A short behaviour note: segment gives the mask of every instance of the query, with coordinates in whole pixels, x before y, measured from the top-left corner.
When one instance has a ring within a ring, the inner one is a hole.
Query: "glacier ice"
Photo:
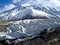
[[[28,19],[26,20],[14,21],[9,22],[9,27],[7,27],[7,30],[6,28],[5,33],[3,32],[0,33],[1,34],[0,37],[4,37],[6,39],[14,39],[22,37],[27,37],[36,35],[40,34],[41,31],[44,31],[44,29],[48,29],[51,28],[49,29],[53,28],[53,29],[57,27],[59,27],[60,23],[60,20],[58,19],[32,19],[34,20],[30,19]]]

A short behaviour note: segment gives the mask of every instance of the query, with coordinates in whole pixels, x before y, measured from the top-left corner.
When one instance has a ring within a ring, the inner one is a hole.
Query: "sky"
[[[13,0],[0,0],[0,8],[2,8],[6,5],[10,4],[12,1]]]
[[[24,0],[0,0],[0,13],[10,9],[9,10],[17,6],[16,4],[21,2],[21,1],[24,1]],[[56,8],[57,10],[60,10],[60,0],[29,0],[35,2],[36,4],[38,3],[42,3],[42,5]],[[36,3],[36,2],[38,2]],[[26,1],[26,0],[25,0]]]

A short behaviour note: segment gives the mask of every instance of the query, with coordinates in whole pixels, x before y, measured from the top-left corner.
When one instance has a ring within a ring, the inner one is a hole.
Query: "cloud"
[[[52,8],[53,7],[57,9],[58,10],[60,10],[60,0],[37,0],[37,2],[44,6],[48,6]]]
[[[14,3],[20,2],[20,0],[13,0],[13,4]]]
[[[20,4],[24,7],[29,6],[31,5],[28,3],[24,3],[26,4]]]
[[[60,0],[51,0],[47,3],[48,5],[48,6],[56,8],[58,10],[60,10]],[[50,3],[50,4],[49,5],[49,3]]]
[[[49,5],[60,6],[60,0],[36,0],[40,3],[44,3],[42,4]]]
[[[55,4],[55,6],[60,6],[60,1],[58,0],[51,0],[50,2]]]
[[[60,0],[28,0],[30,1],[25,0],[23,0],[28,2],[26,3],[34,4],[36,5],[37,3],[37,5],[40,4],[43,6],[47,6],[52,8],[53,7],[57,9],[58,10],[60,10]],[[13,3],[18,3],[22,0],[13,0]],[[33,3],[31,3],[31,2],[32,2]]]
[[[6,4],[4,8],[0,8],[0,13],[5,11],[8,10],[9,10],[15,7],[15,5],[11,4],[7,5]]]
[[[30,1],[24,0],[28,2],[26,3],[30,2],[35,3],[33,2],[37,3],[35,2],[39,3],[43,3],[45,5],[49,5],[49,6],[53,5],[56,6],[60,6],[60,0],[28,0]],[[16,3],[22,1],[20,0],[13,0],[13,3]]]

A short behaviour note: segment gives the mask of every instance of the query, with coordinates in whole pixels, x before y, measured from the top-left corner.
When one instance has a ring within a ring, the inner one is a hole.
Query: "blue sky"
[[[0,8],[3,8],[4,6],[9,4],[12,3],[12,0],[0,0]]]
[[[0,13],[5,11],[8,10],[9,10],[13,8],[17,6],[14,4],[20,3],[21,0],[0,0]],[[55,9],[60,10],[60,0],[34,0],[36,4],[39,3],[42,3],[42,5],[52,7],[57,8]],[[33,0],[29,0],[31,1]],[[37,2],[38,3],[36,3],[36,2]]]

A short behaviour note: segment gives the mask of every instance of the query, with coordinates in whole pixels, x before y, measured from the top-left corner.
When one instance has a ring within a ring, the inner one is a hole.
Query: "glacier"
[[[17,21],[13,21],[9,22],[9,27],[7,27],[7,28],[4,32],[0,32],[0,37],[4,39],[1,40],[8,39],[14,39],[18,38],[18,39],[22,37],[23,39],[23,37],[26,38],[28,37],[37,35],[41,33],[41,31],[45,31],[43,30],[45,29],[49,30],[47,29],[53,29],[59,27],[60,27],[60,20],[59,19],[55,19],[51,18],[52,19],[32,19],[34,20],[30,19]]]

